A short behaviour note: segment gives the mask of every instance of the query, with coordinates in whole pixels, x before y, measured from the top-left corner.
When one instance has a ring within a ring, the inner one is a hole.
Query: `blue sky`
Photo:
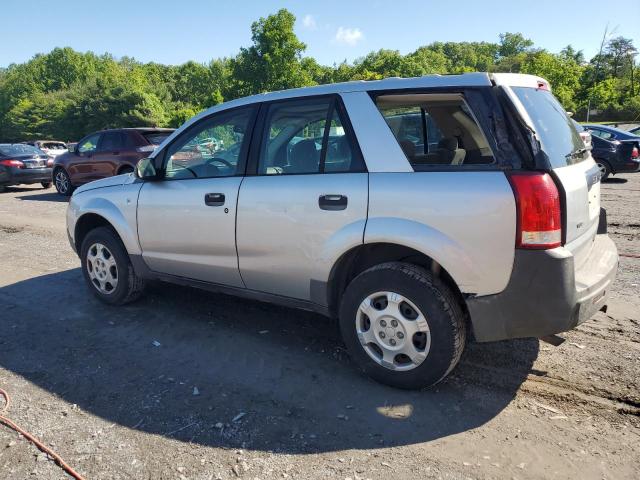
[[[381,0],[358,1],[340,0],[274,2],[270,0],[255,1],[173,0],[105,0],[101,1],[71,0],[3,0],[0,4],[0,66],[26,61],[35,54],[47,52],[57,46],[69,46],[80,51],[109,52],[117,57],[128,55],[140,60],[176,64],[191,60],[206,62],[213,58],[235,55],[241,46],[250,45],[250,26],[253,21],[285,7],[297,15],[296,33],[308,45],[307,54],[328,65],[345,60],[351,61],[373,50],[388,48],[407,53],[433,41],[497,41],[500,32],[521,32],[542,47],[556,52],[569,43],[584,51],[587,58],[596,53],[606,24],[618,35],[632,38],[640,49],[640,0],[611,0],[606,2],[586,0],[485,1]]]

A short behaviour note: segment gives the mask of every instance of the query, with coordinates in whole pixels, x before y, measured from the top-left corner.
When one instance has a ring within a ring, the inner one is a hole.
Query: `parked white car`
[[[38,148],[50,157],[55,157],[59,155],[68,151],[66,143],[60,141],[38,140],[36,141],[30,141],[25,143],[32,145]]]
[[[469,336],[481,342],[523,337],[541,337],[571,329],[605,307],[618,264],[617,250],[606,232],[606,216],[600,206],[600,173],[572,123],[542,78],[526,75],[478,73],[327,85],[272,93],[234,100],[211,108],[186,123],[137,166],[136,172],[88,183],[75,190],[67,210],[67,227],[71,245],[81,258],[83,272],[92,293],[108,304],[122,304],[139,298],[147,279],[157,279],[315,311],[338,320],[344,341],[357,365],[376,380],[401,388],[420,388],[438,383],[456,366]],[[205,138],[223,139],[225,145],[215,152],[193,147]]]

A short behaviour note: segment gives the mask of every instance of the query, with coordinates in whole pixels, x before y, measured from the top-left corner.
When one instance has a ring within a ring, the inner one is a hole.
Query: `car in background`
[[[594,135],[591,140],[592,144],[591,154],[599,169],[603,180],[608,178],[610,174],[637,172],[640,168],[640,157],[638,147],[629,142],[610,141]]]
[[[592,137],[591,133],[587,130],[580,124],[574,120],[572,119],[574,126],[578,132],[583,141],[583,142],[587,148],[591,148],[592,146]]]
[[[34,146],[42,151],[46,154],[51,157],[55,157],[61,154],[66,152],[68,148],[66,143],[60,141],[44,140],[36,140],[32,141],[28,141],[23,143]]]
[[[605,125],[583,124],[582,126],[591,133],[593,137],[598,137],[611,142],[626,142],[634,144],[636,147],[640,148],[640,136],[630,132],[614,127]]]
[[[51,180],[53,160],[46,155],[43,151],[31,145],[23,144],[10,144],[0,144],[0,190],[7,186],[22,184],[35,184],[40,183],[44,189],[51,187]]]
[[[100,131],[92,133],[86,136],[67,152],[56,157],[53,166],[53,180],[58,193],[65,196],[69,196],[77,186],[99,179],[133,172],[136,163],[142,158],[148,157],[159,144],[175,130],[166,128],[123,128]]]

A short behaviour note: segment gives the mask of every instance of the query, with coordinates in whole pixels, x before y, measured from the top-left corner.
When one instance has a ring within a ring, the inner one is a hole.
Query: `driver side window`
[[[175,179],[211,178],[233,176],[244,172],[239,171],[242,166],[240,160],[243,153],[242,149],[252,114],[253,109],[241,109],[227,113],[223,112],[205,120],[190,130],[169,148],[166,155],[166,179]]]
[[[78,146],[78,153],[85,154],[92,153],[96,150],[98,142],[100,137],[100,132],[95,134],[91,135],[82,141]]]

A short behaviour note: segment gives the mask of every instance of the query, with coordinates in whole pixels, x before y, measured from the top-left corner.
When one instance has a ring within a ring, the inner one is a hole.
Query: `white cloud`
[[[351,28],[339,27],[335,35],[335,41],[340,44],[351,46],[354,46],[364,38],[362,31],[358,28]]]
[[[313,15],[309,14],[305,15],[302,22],[304,27],[310,30],[316,30],[317,26],[316,21]]]

